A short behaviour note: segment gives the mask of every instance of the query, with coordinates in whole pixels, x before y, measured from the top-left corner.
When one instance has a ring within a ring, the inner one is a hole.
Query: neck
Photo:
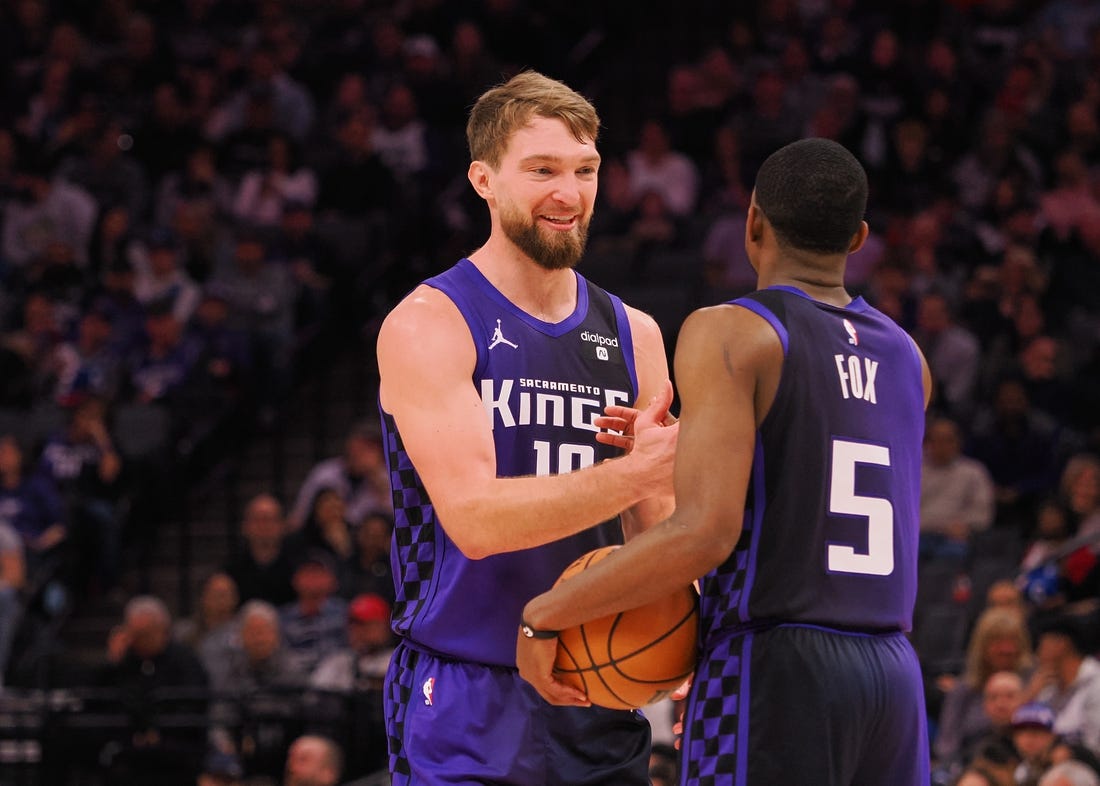
[[[577,302],[577,280],[572,268],[548,270],[532,260],[507,240],[491,238],[485,245],[468,257],[496,288],[515,305],[530,315],[545,322],[556,323],[568,317],[575,310]]]
[[[773,271],[771,275],[760,274],[758,287],[762,289],[771,286],[791,286],[804,292],[812,298],[818,301],[841,307],[849,305],[853,299],[844,287],[842,275],[836,276],[830,273],[811,271]]]

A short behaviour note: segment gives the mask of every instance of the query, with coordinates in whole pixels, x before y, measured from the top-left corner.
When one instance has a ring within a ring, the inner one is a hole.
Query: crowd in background
[[[466,181],[465,113],[481,91],[526,66],[563,79],[593,100],[601,114],[601,186],[582,273],[657,316],[671,344],[684,314],[754,288],[741,243],[755,170],[771,151],[804,135],[836,138],[856,154],[869,173],[871,239],[849,262],[848,287],[909,329],[929,359],[937,387],[929,418],[922,500],[921,587],[913,637],[925,666],[938,782],[1033,785],[1059,755],[1095,763],[1100,751],[1100,665],[1094,660],[1100,591],[1100,6],[1088,0],[778,0],[749,4],[708,1],[550,4],[535,0],[5,0],[0,5],[0,669],[10,679],[27,624],[86,594],[117,592],[127,565],[142,558],[172,497],[253,430],[278,428],[288,393],[323,354],[370,324],[417,281],[452,264],[487,237],[487,212]],[[376,430],[353,428],[344,454],[314,469],[294,501],[257,496],[244,511],[239,551],[204,587],[196,618],[175,626],[157,598],[134,597],[108,647],[108,678],[131,696],[150,689],[142,664],[171,656],[166,686],[214,688],[203,745],[247,763],[240,774],[280,777],[290,736],[264,748],[222,688],[317,688],[325,658],[356,651],[355,627],[392,600],[388,563],[388,493]],[[144,719],[113,776],[131,778],[158,755],[180,755]],[[353,775],[380,763],[349,758]]]

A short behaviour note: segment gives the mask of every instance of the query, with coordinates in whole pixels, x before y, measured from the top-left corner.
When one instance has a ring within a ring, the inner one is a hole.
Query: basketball
[[[693,673],[697,659],[698,604],[696,590],[691,585],[651,604],[595,620],[560,632],[555,663],[555,676],[586,692],[592,704],[615,709],[634,709],[659,701],[680,685]],[[617,545],[594,550],[580,557],[564,570],[557,583],[567,580],[593,564],[614,556]]]

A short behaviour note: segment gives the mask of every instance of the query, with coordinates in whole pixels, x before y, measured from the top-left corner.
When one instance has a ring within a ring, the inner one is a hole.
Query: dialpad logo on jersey
[[[858,334],[853,324],[846,318],[843,320],[843,324],[849,336],[848,342],[850,345],[859,346],[859,341]]]
[[[422,690],[425,705],[429,706],[433,706],[433,698],[435,679],[434,677],[430,677],[422,684]]]
[[[581,333],[580,337],[582,341],[596,344],[595,351],[597,359],[604,361],[609,360],[609,356],[608,347],[619,348],[619,342],[618,337],[609,337],[590,331],[586,330]]]

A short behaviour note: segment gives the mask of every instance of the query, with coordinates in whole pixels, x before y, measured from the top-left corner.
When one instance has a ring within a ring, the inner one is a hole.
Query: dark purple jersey
[[[596,442],[593,421],[608,404],[633,404],[638,393],[631,334],[621,301],[577,275],[577,307],[572,315],[553,325],[528,315],[508,300],[466,259],[426,283],[447,295],[463,314],[477,349],[477,361],[472,380],[481,397],[494,436],[498,477],[544,475],[574,471],[618,454],[618,450]],[[575,558],[598,546],[621,541],[621,530],[615,521],[540,547],[476,560],[467,559],[448,536],[404,447],[392,415],[382,412],[395,510],[394,546],[391,557],[396,587],[393,628],[412,643],[449,657],[487,664],[514,666],[515,640],[522,607],[534,596],[546,590]]]
[[[732,302],[767,319],[783,344],[784,362],[775,400],[758,432],[740,540],[728,560],[705,576],[701,586],[705,643],[711,644],[740,631],[788,621],[859,631],[908,631],[915,599],[921,452],[924,422],[924,398],[921,363],[913,341],[893,321],[858,297],[844,309],[815,301],[793,287],[772,287]]]

